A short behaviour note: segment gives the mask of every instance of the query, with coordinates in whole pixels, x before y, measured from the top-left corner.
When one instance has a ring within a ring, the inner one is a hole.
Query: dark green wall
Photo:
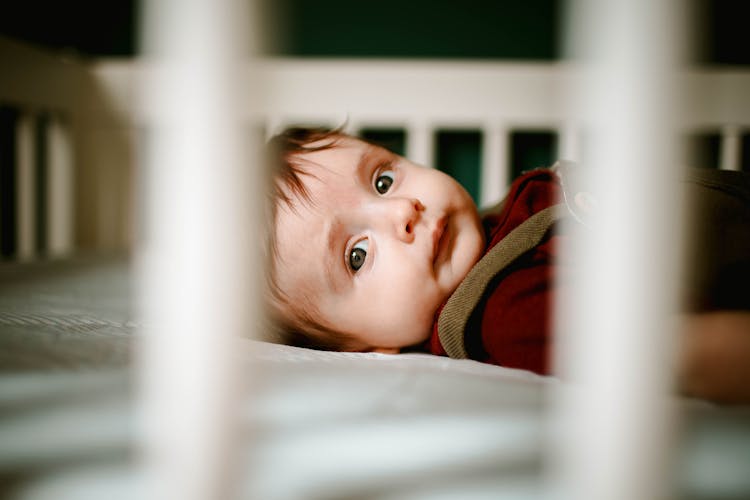
[[[138,20],[138,0],[0,0],[0,34],[48,47],[93,56],[101,55],[131,57],[136,53],[136,27]]]
[[[480,176],[482,151],[481,147],[482,141],[482,136],[480,131],[452,130],[440,130],[436,133],[435,150],[435,167],[440,169],[457,179],[470,194],[476,203],[479,204],[480,188]]]
[[[406,57],[435,58],[528,59],[550,60],[558,57],[558,36],[559,0],[443,0],[381,0],[377,2],[360,2],[348,0],[278,0],[271,12],[280,29],[276,32],[276,46],[271,48],[272,53],[302,56]]]
[[[558,58],[561,52],[558,42],[559,27],[566,0],[383,0],[376,2],[348,0],[258,0],[266,17],[264,29],[276,41],[266,48],[274,54],[335,57],[348,56],[504,59],[525,59],[548,60]],[[138,52],[137,32],[141,0],[2,0],[0,4],[0,34],[55,48],[61,48],[93,56],[132,56]],[[685,5],[694,7],[693,38],[694,59],[705,64],[750,64],[750,45],[747,41],[747,21],[750,17],[750,0],[692,0]]]

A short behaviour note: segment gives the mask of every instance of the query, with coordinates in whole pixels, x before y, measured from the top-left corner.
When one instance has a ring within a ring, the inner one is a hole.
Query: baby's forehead
[[[296,183],[289,178],[282,180],[286,198],[282,204],[294,209],[304,207],[323,212],[329,204],[336,204],[347,201],[362,184],[368,182],[363,178],[368,166],[390,154],[384,150],[355,139],[346,139],[346,142],[338,143],[327,149],[305,152],[296,154],[292,160],[296,174]]]
[[[314,175],[321,169],[327,171],[345,175],[356,174],[359,169],[371,162],[375,162],[394,155],[388,151],[380,147],[350,136],[341,136],[332,143],[311,143],[305,146],[310,150],[295,153],[291,159],[297,168],[303,172]],[[315,150],[318,146],[322,149]]]
[[[305,195],[300,193],[292,194],[288,202],[278,202],[274,224],[274,268],[275,280],[282,291],[288,295],[296,295],[305,290],[307,295],[313,295],[318,283],[325,279],[323,271],[325,264],[327,245],[324,237],[331,222],[326,206],[329,201],[314,188]],[[319,184],[316,180],[313,184]]]

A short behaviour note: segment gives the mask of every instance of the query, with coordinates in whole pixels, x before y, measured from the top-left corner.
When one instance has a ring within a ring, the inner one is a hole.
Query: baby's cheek
[[[419,318],[415,325],[415,331],[421,336],[425,338],[430,334],[437,311],[443,303],[448,298],[449,294],[448,293],[437,293],[426,294],[425,299],[419,305],[419,312],[414,316]]]
[[[413,336],[413,332],[421,328],[422,317],[415,305],[415,300],[402,300],[398,301],[391,301],[385,306],[372,311],[374,314],[369,315],[368,321],[374,331],[378,331],[381,338],[396,339],[405,338]]]

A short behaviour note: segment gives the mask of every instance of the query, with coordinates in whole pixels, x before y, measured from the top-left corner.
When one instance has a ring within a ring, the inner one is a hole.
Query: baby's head
[[[269,301],[273,318],[282,324],[286,343],[331,350],[395,352],[426,340],[430,334],[435,313],[481,256],[484,245],[484,235],[476,207],[468,193],[451,177],[435,169],[422,167],[384,149],[340,132],[306,129],[289,129],[271,140],[269,147],[276,169],[274,176],[274,204],[269,281]]]

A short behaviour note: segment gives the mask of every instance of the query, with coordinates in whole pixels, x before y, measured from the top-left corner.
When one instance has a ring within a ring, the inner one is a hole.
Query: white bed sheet
[[[322,352],[239,339],[237,352],[248,382],[241,397],[242,427],[238,473],[242,498],[273,499],[328,498],[541,498],[547,495],[543,476],[550,423],[546,394],[565,388],[555,379],[479,363],[420,354],[393,355]],[[0,480],[0,496],[11,498],[139,498],[139,476],[131,461],[135,437],[129,353],[137,328],[130,305],[128,260],[120,258],[0,266]],[[680,498],[740,498],[750,491],[750,416],[746,409],[730,410],[688,401],[681,403],[686,431],[679,447],[677,474],[672,480]]]

